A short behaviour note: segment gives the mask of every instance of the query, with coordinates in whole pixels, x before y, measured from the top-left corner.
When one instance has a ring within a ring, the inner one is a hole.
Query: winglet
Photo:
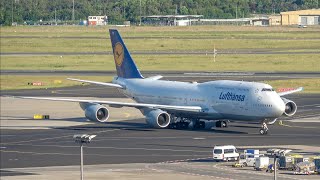
[[[292,90],[283,92],[279,92],[278,95],[281,96],[287,95],[290,94],[297,92],[303,91],[303,87],[299,87],[299,88]]]

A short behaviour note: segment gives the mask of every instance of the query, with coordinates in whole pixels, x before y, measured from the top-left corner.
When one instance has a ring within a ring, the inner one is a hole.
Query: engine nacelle
[[[156,110],[152,110],[146,113],[146,122],[151,126],[155,128],[165,128],[169,126],[170,122],[170,115],[166,112],[158,109]]]
[[[108,120],[109,116],[109,112],[107,108],[99,104],[87,103],[80,103],[81,108],[85,111],[85,117],[91,121],[98,122],[106,122]]]
[[[284,115],[288,116],[292,116],[296,113],[297,109],[297,106],[293,101],[283,98],[282,99],[285,105],[285,108]]]

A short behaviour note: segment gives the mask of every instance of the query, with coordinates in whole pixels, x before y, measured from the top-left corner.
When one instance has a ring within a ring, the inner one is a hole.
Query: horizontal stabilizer
[[[83,80],[71,78],[67,78],[68,80],[81,82],[100,85],[107,86],[109,86],[123,89],[124,87],[120,85],[111,83],[107,83],[94,81],[87,80]]]
[[[154,80],[158,80],[164,77],[160,75],[155,75],[157,76],[152,76],[144,79]]]

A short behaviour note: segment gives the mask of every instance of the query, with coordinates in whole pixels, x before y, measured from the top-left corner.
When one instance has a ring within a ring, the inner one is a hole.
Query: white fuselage
[[[285,105],[283,101],[277,93],[273,91],[271,86],[267,84],[251,82],[222,80],[206,82],[204,83],[194,83],[170,81],[146,79],[125,79],[117,77],[112,81],[125,87],[125,88],[121,90],[125,95],[137,102],[143,103],[169,105],[192,106],[199,106],[204,110],[201,112],[190,112],[170,111],[167,113],[175,114],[176,116],[190,118],[211,120],[220,119],[243,120],[258,120],[273,119],[282,115],[285,109]]]

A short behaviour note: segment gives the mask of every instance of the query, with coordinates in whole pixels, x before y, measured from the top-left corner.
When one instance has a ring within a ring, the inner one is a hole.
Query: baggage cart
[[[295,165],[295,169],[294,174],[302,174],[309,175],[314,173],[315,171],[315,163],[311,162],[301,162]]]

